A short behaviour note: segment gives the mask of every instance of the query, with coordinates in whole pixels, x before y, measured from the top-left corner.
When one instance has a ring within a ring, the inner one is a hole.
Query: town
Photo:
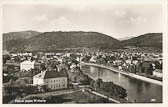
[[[126,47],[123,49],[103,50],[95,49],[87,49],[67,50],[63,50],[55,52],[13,52],[9,53],[7,52],[3,52],[3,102],[6,103],[67,103],[114,103],[133,102],[137,101],[129,101],[127,98],[127,92],[123,87],[116,84],[112,82],[104,82],[100,77],[95,81],[82,71],[81,66],[89,64],[103,65],[103,66],[112,68],[124,73],[129,74],[133,74],[148,78],[158,81],[162,82],[162,55],[160,50],[156,50],[151,48],[133,47]],[[45,101],[43,102],[25,102],[29,100],[34,100]],[[22,100],[24,102],[18,102]]]

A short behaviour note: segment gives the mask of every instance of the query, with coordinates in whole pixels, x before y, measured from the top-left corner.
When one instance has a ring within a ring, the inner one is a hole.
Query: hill
[[[28,31],[14,32],[7,33],[3,34],[3,41],[17,40],[20,39],[28,39],[41,33],[39,32],[30,30]]]
[[[158,48],[162,48],[162,33],[150,33],[142,35],[141,35],[137,37],[132,38],[127,40],[123,40],[122,43],[124,46],[130,46],[145,47],[151,47]]]
[[[106,49],[110,49],[121,48],[124,46],[128,46],[147,47],[162,48],[162,33],[150,33],[142,35],[126,40],[120,41],[112,37],[101,33],[95,32],[88,32],[78,31],[64,32],[58,31],[60,32],[46,32],[42,33],[34,31],[23,31],[21,32],[15,32],[7,33],[3,34],[3,50],[8,51],[54,51],[60,49],[80,48],[91,48]]]
[[[111,37],[101,33],[95,32],[81,32],[83,31],[75,32],[63,32],[59,31],[61,32],[47,32],[43,33],[31,38],[29,41],[30,42],[29,46],[28,44],[29,50],[54,50],[68,48],[76,48],[80,47],[93,48],[91,47],[103,49],[104,48],[115,48],[119,47],[120,43],[119,41]]]
[[[14,50],[12,49],[16,50],[17,48],[20,49],[18,48],[23,48],[22,45],[25,44],[26,41],[30,38],[39,34],[40,34],[40,32],[34,31],[29,30],[29,31],[14,32],[7,33],[3,34],[3,50]]]
[[[109,36],[101,33],[95,32],[85,32],[81,31],[71,32],[64,32],[58,31],[60,32],[49,32],[41,33],[39,34],[25,39],[21,38],[15,40],[15,39],[10,40],[5,42],[4,44],[6,49],[12,51],[39,51],[37,50],[46,51],[51,51],[59,49],[72,48],[77,48],[81,47],[92,48],[106,49],[119,48],[120,46],[120,41]]]

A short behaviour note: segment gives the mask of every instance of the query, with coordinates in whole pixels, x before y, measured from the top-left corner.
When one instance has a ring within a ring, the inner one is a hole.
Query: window
[[[65,87],[65,84],[61,85],[64,87]]]

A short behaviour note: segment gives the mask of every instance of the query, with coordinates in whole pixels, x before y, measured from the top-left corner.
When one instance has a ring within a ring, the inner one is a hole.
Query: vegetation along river
[[[132,101],[135,100],[136,100],[137,103],[141,103],[154,102],[161,103],[162,101],[162,86],[147,82],[126,76],[119,73],[114,72],[110,70],[104,68],[92,66],[85,65],[83,66],[82,67],[82,71],[93,79],[97,79],[98,77],[100,78],[104,81],[113,81],[113,83],[117,84],[124,87],[127,91],[128,96],[127,94],[128,99]]]

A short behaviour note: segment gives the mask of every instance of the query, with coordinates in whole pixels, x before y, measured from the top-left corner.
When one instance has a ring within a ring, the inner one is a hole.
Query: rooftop
[[[64,70],[63,70],[59,72],[57,71],[43,71],[40,73],[34,76],[34,78],[38,78],[45,79],[54,78],[67,77],[67,72]]]
[[[34,64],[36,62],[34,61],[26,60],[20,63],[24,64]]]

